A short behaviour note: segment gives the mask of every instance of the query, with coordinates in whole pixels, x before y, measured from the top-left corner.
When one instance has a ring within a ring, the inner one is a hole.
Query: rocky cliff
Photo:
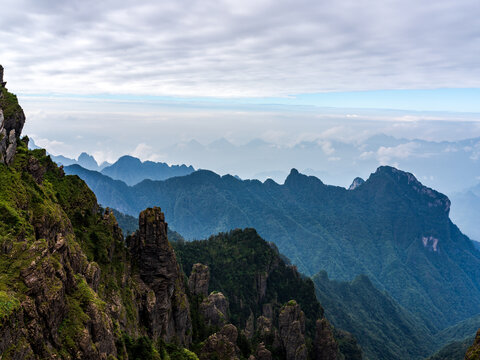
[[[188,304],[181,274],[172,249],[166,237],[166,225],[159,209],[149,209],[142,213],[138,231],[132,239],[128,250],[112,211],[100,209],[93,193],[78,177],[65,175],[42,150],[28,151],[28,138],[20,139],[25,117],[14,95],[6,91],[2,77],[0,105],[1,122],[0,173],[0,355],[2,359],[49,358],[82,359],[126,359],[140,347],[153,354],[157,352],[150,341],[161,341],[181,350],[189,345],[191,329]],[[150,339],[146,346],[140,339]]]
[[[3,79],[4,73],[4,68],[0,65],[0,163],[10,165],[13,161],[14,156],[16,152],[18,138],[19,138],[25,122],[25,115],[18,103],[17,97],[6,90],[6,83]]]
[[[188,300],[186,295],[183,280],[183,275],[180,271],[173,249],[167,238],[167,224],[159,207],[147,209],[139,214],[139,230],[132,236],[127,239],[133,263],[138,272],[139,277],[138,282],[144,290],[141,297],[140,306],[140,319],[147,327],[149,336],[156,338],[161,335],[167,342],[176,341],[188,346],[191,341],[191,325]]]
[[[254,229],[245,229],[217,235],[203,241],[183,242],[173,243],[178,258],[186,272],[191,272],[188,281],[193,324],[193,344],[202,343],[202,339],[209,335],[208,353],[213,355],[216,342],[223,338],[220,329],[230,322],[237,330],[240,355],[250,360],[271,359],[299,360],[316,359],[361,359],[361,353],[352,337],[344,334],[340,340],[338,334],[323,315],[323,310],[315,297],[313,283],[307,278],[302,278],[294,266],[286,265],[273,244],[269,244],[259,237]],[[216,349],[219,358],[226,358],[218,354],[224,354],[234,350],[233,343],[231,347]]]
[[[208,267],[198,264],[201,259],[194,259],[188,269],[195,268],[188,283],[167,236],[168,226],[159,207],[148,208],[140,213],[138,231],[125,240],[112,211],[99,206],[94,194],[78,176],[65,176],[43,149],[27,150],[28,138],[20,138],[25,118],[15,96],[7,92],[2,77],[1,125],[8,138],[3,144],[0,166],[0,359],[160,359],[181,360],[249,358],[253,360],[311,358],[319,348],[330,360],[341,356],[330,326],[321,326],[313,346],[316,319],[324,323],[323,312],[315,298],[312,281],[303,280],[295,268],[286,266],[280,258],[253,230],[245,231],[248,240],[254,235],[250,248],[244,248],[252,259],[266,259],[265,267],[252,269],[238,261],[235,253],[212,252]],[[293,293],[301,300],[294,308],[284,300],[292,298]],[[248,272],[246,277],[231,267],[224,265],[225,261]],[[212,283],[220,292],[208,292]],[[225,275],[231,282],[223,282]],[[288,324],[291,319],[295,325]]]

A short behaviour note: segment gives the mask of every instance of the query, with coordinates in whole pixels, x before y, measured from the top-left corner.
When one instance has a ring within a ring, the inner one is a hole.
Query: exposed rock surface
[[[356,177],[353,181],[351,185],[349,186],[348,190],[353,190],[357,188],[363,184],[364,182],[365,184],[365,180],[359,177]]]
[[[307,349],[305,341],[305,316],[299,305],[295,301],[291,301],[281,309],[278,320],[279,326],[279,331],[282,345],[286,353],[286,360],[307,360]]]
[[[228,322],[228,311],[229,305],[228,301],[224,295],[220,292],[213,292],[205,299],[204,299],[200,305],[200,312],[209,326],[215,326],[220,327],[224,325]]]
[[[8,92],[6,88],[5,89],[6,82],[3,81],[3,68],[0,64],[0,162],[9,165],[13,162],[17,147],[17,140],[20,136],[25,122],[25,116],[23,110],[18,104],[16,96]]]
[[[272,355],[270,351],[265,347],[264,343],[260,343],[257,348],[255,355],[255,359],[258,360],[272,360]]]
[[[314,348],[315,360],[336,360],[338,356],[339,352],[338,345],[334,337],[331,326],[325,318],[317,320],[316,325],[316,331],[314,343]]]
[[[129,239],[129,247],[135,267],[137,267],[141,279],[148,288],[143,291],[140,310],[141,316],[144,320],[150,335],[154,338],[161,336],[168,342],[177,339],[180,343],[188,345],[191,341],[191,323],[189,311],[189,305],[183,283],[183,277],[176,259],[174,251],[167,239],[167,224],[160,208],[156,207],[147,209],[140,213],[139,220],[139,230]]]
[[[238,334],[237,328],[231,324],[227,324],[218,332],[210,336],[206,341],[201,351],[200,360],[208,360],[212,359],[225,360],[238,360],[239,358],[240,351],[237,345],[236,345]]]
[[[2,89],[2,129],[8,136],[2,144],[6,144],[2,158],[8,160],[9,170],[1,172],[0,193],[0,327],[0,359],[109,359],[166,358],[176,358],[180,353],[193,360],[196,356],[186,349],[195,337],[194,348],[202,359],[238,359],[252,355],[254,359],[267,360],[272,358],[270,351],[282,350],[284,344],[292,359],[305,359],[305,327],[324,314],[313,293],[313,283],[302,280],[289,266],[282,272],[274,269],[282,264],[276,252],[262,240],[254,238],[255,247],[245,246],[248,253],[267,261],[266,266],[254,271],[244,271],[253,263],[248,256],[248,263],[242,265],[242,281],[235,280],[238,263],[232,260],[232,251],[225,256],[216,255],[213,260],[218,262],[227,259],[235,266],[225,272],[230,282],[221,284],[218,272],[212,279],[232,300],[232,309],[223,293],[213,292],[199,304],[209,287],[208,269],[199,265],[191,283],[194,305],[191,310],[185,289],[184,278],[172,247],[167,238],[168,227],[160,208],[148,208],[139,215],[139,230],[125,241],[112,211],[100,207],[93,193],[79,177],[66,175],[42,149],[28,150],[27,139],[18,140],[23,124],[15,97]],[[249,343],[243,336],[238,340],[242,353],[237,345],[238,329],[228,322],[229,314],[242,328],[248,316],[252,334],[255,330],[254,318],[263,313],[257,320],[259,333],[274,340],[259,339]],[[282,311],[281,320],[278,315],[286,296],[292,292],[302,292],[307,305],[305,312],[315,314],[306,321],[298,306]],[[269,292],[269,282],[278,285],[279,292]],[[191,325],[190,310],[196,322]],[[229,287],[241,289],[238,294]],[[277,322],[282,332],[280,338]]]
[[[196,295],[201,295],[207,298],[209,285],[210,275],[210,271],[208,266],[198,263],[193,265],[191,274],[188,280],[188,286],[191,294]]]

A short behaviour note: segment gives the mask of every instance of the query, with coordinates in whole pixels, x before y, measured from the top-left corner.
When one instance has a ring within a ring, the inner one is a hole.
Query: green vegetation
[[[472,344],[474,340],[474,335],[463,340],[457,341],[452,342],[446,345],[432,356],[427,359],[429,360],[465,360],[465,355],[468,349]]]
[[[403,308],[386,293],[376,289],[367,277],[362,275],[350,282],[341,282],[329,279],[326,272],[322,271],[312,278],[315,284],[317,297],[324,307],[327,318],[332,322],[334,326],[350,332],[354,335],[368,359],[423,359],[436,349],[436,341],[427,328],[421,326],[421,321]]]
[[[381,167],[362,185],[353,191],[326,185],[316,178],[303,175],[293,170],[283,186],[270,181],[242,181],[228,175],[221,177],[209,171],[198,171],[183,177],[172,178],[165,181],[146,181],[131,187],[100,174],[67,167],[67,171],[78,172],[96,192],[102,204],[117,208],[126,213],[133,214],[146,207],[160,203],[171,226],[188,239],[206,238],[212,234],[237,228],[254,227],[262,237],[275,243],[283,254],[288,256],[301,272],[311,276],[323,268],[336,280],[350,281],[360,274],[365,274],[376,284],[387,291],[398,303],[416,315],[432,333],[480,313],[480,252],[476,251],[471,243],[448,218],[449,201],[445,196],[423,186],[410,175],[389,167]]]
[[[133,340],[130,336],[124,334],[117,345],[119,349],[125,347],[129,360],[198,360],[196,354],[187,349],[178,346],[173,344],[167,344],[160,340],[155,344],[150,338],[143,336]],[[118,357],[123,358],[123,353]]]
[[[0,321],[4,321],[3,320],[8,318],[13,312],[19,308],[20,303],[17,298],[8,294],[8,293],[4,291],[0,291]]]
[[[309,334],[313,335],[315,327],[315,321],[323,316],[323,310],[315,297],[313,282],[307,278],[302,278],[294,267],[286,265],[281,259],[275,246],[262,240],[253,228],[244,230],[236,230],[210,237],[208,240],[200,241],[173,243],[177,258],[182,265],[184,272],[189,275],[194,263],[199,262],[209,266],[211,275],[209,291],[220,291],[228,298],[230,305],[230,320],[235,325],[244,328],[247,320],[252,312],[255,318],[262,315],[262,305],[268,303],[275,303],[278,311],[281,305],[288,302],[296,302],[300,304],[307,318],[307,329]],[[269,273],[265,286],[265,298],[259,298],[260,279],[265,277]]]
[[[18,102],[17,96],[9,92],[8,92],[6,88],[1,87],[1,92],[2,90],[3,97],[0,98],[0,106],[3,110],[4,116],[4,118],[9,118],[14,115],[17,111],[21,110],[20,106]]]
[[[18,145],[14,163],[9,167],[0,164],[0,246],[2,250],[0,257],[0,322],[8,321],[10,316],[30,294],[24,278],[31,273],[32,286],[42,286],[46,291],[44,308],[48,309],[54,299],[66,289],[65,299],[66,303],[65,314],[58,331],[62,344],[59,354],[66,356],[75,352],[81,335],[90,319],[88,309],[95,307],[103,317],[106,309],[105,299],[116,290],[125,288],[118,285],[125,270],[125,247],[112,214],[105,213],[97,206],[95,196],[78,177],[66,176],[50,159],[43,150],[29,151],[22,140]],[[95,293],[82,276],[76,274],[74,288],[65,289],[65,260],[60,253],[50,249],[57,243],[66,248],[79,267],[86,266],[90,260],[89,268],[99,267],[101,276],[99,292]],[[40,182],[29,172],[30,163],[35,163],[43,170]],[[60,309],[53,309],[49,311],[63,311]],[[125,297],[126,303],[132,298]],[[87,254],[87,258],[83,258],[83,253]]]

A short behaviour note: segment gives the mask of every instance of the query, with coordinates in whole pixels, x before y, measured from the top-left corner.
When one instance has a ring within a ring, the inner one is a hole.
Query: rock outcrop
[[[138,269],[140,278],[146,287],[142,291],[140,304],[140,313],[149,334],[153,338],[162,337],[166,342],[177,341],[185,345],[191,344],[191,324],[188,301],[183,284],[183,275],[176,260],[175,253],[167,238],[167,224],[160,208],[155,207],[147,209],[140,213],[139,220],[139,229],[129,240],[129,247],[132,257],[134,268]]]
[[[280,337],[282,345],[286,354],[286,360],[306,360],[308,355],[305,340],[305,316],[299,305],[294,301],[289,301],[280,311],[278,320]]]
[[[315,319],[323,318],[323,310],[315,298],[312,283],[302,279],[296,271],[282,262],[277,251],[255,235],[255,231],[237,232],[233,244],[242,244],[242,248],[228,250],[228,246],[216,247],[211,259],[199,258],[202,252],[196,252],[188,268],[193,268],[189,283],[190,303],[185,286],[185,276],[180,269],[175,252],[167,237],[168,226],[159,207],[149,208],[140,213],[138,231],[125,240],[112,211],[100,207],[94,194],[79,177],[66,175],[42,149],[28,150],[28,138],[19,139],[25,119],[14,95],[7,92],[0,71],[2,128],[1,158],[10,168],[0,164],[0,319],[0,359],[91,359],[184,358],[195,359],[196,355],[184,347],[191,347],[203,359],[238,359],[252,357],[257,360],[270,360],[279,353],[281,359],[306,359],[306,342],[312,343]],[[237,327],[228,323],[230,317],[234,325],[244,328],[247,318],[252,336],[251,342],[243,334],[238,338]],[[218,291],[207,296],[211,271],[217,271],[211,279],[231,300]],[[282,306],[293,295],[300,295],[308,320],[294,301]],[[215,264],[210,270],[197,261]],[[223,256],[219,250],[228,251]]]
[[[314,347],[315,360],[336,360],[338,356],[339,352],[339,348],[332,331],[332,328],[328,321],[324,318],[325,319],[317,320],[316,325],[316,331],[314,343],[313,345]]]
[[[210,271],[208,266],[199,263],[195,263],[192,268],[191,274],[188,280],[188,285],[190,293],[194,295],[200,295],[204,297],[208,297],[208,292],[210,276]]]
[[[220,292],[213,292],[205,299],[204,299],[200,305],[200,312],[205,320],[208,326],[221,327],[228,322],[228,313],[229,305],[228,301],[224,295]]]
[[[364,183],[365,183],[365,180],[359,177],[356,177],[353,181],[351,185],[349,186],[348,190],[354,190],[360,186]]]
[[[220,331],[209,336],[204,345],[201,351],[200,360],[208,360],[212,359],[225,360],[238,360],[239,358],[240,351],[237,345],[236,345],[238,334],[237,328],[231,324],[226,324]]]
[[[6,88],[5,89],[6,82],[3,81],[3,68],[0,64],[0,162],[9,165],[13,162],[17,147],[17,142],[21,134],[25,121],[25,115],[22,109],[18,104],[18,101],[16,96],[8,92]]]
[[[264,343],[260,343],[257,347],[255,354],[255,355],[252,360],[272,360],[272,355],[270,351],[265,347]]]

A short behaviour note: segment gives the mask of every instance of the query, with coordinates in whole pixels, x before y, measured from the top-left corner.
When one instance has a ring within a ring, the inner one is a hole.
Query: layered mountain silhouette
[[[164,180],[172,177],[188,175],[196,170],[191,166],[181,165],[169,165],[165,163],[149,161],[142,162],[137,158],[130,156],[122,156],[113,164],[102,169],[101,173],[114,179],[123,181],[128,185],[134,185],[145,179],[156,180]]]
[[[58,156],[50,155],[53,161],[60,165],[66,166],[77,165],[87,170],[96,171],[108,176],[113,179],[122,181],[129,185],[134,185],[146,179],[155,180],[164,180],[172,177],[188,175],[196,170],[191,166],[181,165],[169,165],[163,162],[144,161],[132,156],[126,155],[119,158],[116,162],[112,164],[105,162],[99,165],[93,156],[83,152],[77,159],[73,159],[60,155]]]
[[[305,273],[312,275],[323,269],[335,280],[351,280],[359,274],[366,274],[376,287],[385,290],[405,308],[421,318],[427,328],[436,331],[477,314],[480,310],[480,255],[471,242],[449,219],[450,202],[447,197],[421,184],[412,174],[385,166],[379,168],[362,184],[353,190],[326,185],[316,177],[302,175],[294,169],[281,186],[273,181],[240,180],[228,175],[222,177],[210,171],[198,171],[187,176],[160,181],[144,181],[132,187],[99,174],[76,167],[66,167],[65,172],[81,176],[96,193],[100,203],[110,206],[131,215],[146,206],[161,204],[172,227],[187,239],[204,238],[211,234],[236,228],[254,227],[267,241],[271,241]]]

